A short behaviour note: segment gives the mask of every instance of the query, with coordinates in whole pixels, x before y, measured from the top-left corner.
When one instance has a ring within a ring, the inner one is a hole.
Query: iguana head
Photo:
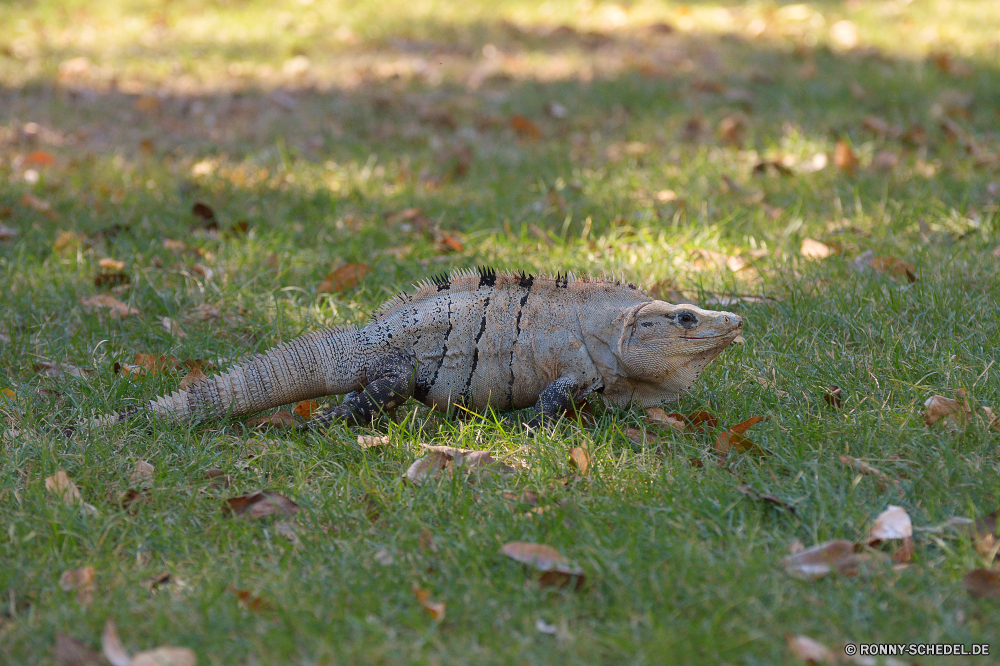
[[[704,310],[692,305],[675,305],[654,299],[627,309],[620,321],[620,333],[614,353],[624,377],[615,377],[616,381],[606,382],[605,396],[621,406],[633,400],[649,405],[675,399],[681,394],[689,390],[705,366],[726,348],[742,331],[743,321],[741,316],[728,312]]]

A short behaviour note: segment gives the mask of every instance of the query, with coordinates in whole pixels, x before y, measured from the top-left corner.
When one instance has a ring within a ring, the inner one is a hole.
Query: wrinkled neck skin
[[[634,402],[649,406],[676,399],[691,388],[703,369],[742,332],[742,317],[731,313],[703,310],[692,305],[674,305],[661,301],[650,300],[625,308],[614,320],[586,337],[588,349],[604,381],[603,398],[621,408]]]

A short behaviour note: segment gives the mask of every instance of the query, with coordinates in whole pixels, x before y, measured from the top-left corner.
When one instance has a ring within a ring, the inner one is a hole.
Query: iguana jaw
[[[635,400],[647,406],[673,400],[691,388],[701,371],[742,332],[743,318],[733,313],[703,310],[691,305],[674,305],[660,301],[652,301],[635,306],[622,317],[618,343],[613,352],[619,367],[605,378],[605,397],[621,407]]]

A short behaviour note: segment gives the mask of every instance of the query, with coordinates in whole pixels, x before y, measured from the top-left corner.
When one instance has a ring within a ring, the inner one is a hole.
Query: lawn
[[[968,536],[968,522],[1000,508],[1000,425],[979,407],[1000,407],[1000,5],[992,0],[899,0],[785,3],[410,2],[122,0],[14,0],[0,6],[0,662],[71,665],[69,646],[100,651],[102,630],[111,618],[129,654],[167,645],[192,649],[199,664],[802,664],[796,636],[811,637],[842,657],[844,643],[989,643],[1000,654],[999,573],[977,588],[965,576],[973,569],[1000,571],[996,547]],[[434,274],[483,265],[537,273],[615,274],[666,300],[737,312],[746,319],[745,341],[726,350],[668,413],[710,412],[716,420],[701,429],[675,428],[638,407],[621,411],[599,402],[538,436],[488,418],[448,418],[412,402],[369,427],[307,432],[250,422],[173,424],[146,420],[64,436],[60,427],[174,391],[194,364],[211,372],[322,326],[362,325],[381,302]],[[503,475],[440,474],[417,485],[404,476],[426,444],[484,450],[516,471]],[[833,539],[858,544],[848,564],[814,581],[789,575],[788,555]],[[560,586],[500,552],[511,541],[553,546],[584,574]],[[912,549],[897,539],[866,546],[874,522],[891,505],[903,507],[913,524]],[[295,501],[295,515],[238,515],[227,500],[264,490]],[[928,427],[926,401],[933,396],[963,401],[970,405]],[[996,657],[905,657],[901,664],[992,663]],[[755,415],[759,421],[728,451],[719,434]],[[79,503],[57,487],[67,476],[79,490]]]

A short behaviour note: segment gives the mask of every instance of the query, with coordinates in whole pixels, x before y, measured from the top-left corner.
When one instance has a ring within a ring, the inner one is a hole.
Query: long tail
[[[113,414],[100,416],[90,421],[91,428],[125,421],[144,413],[173,420],[191,419],[202,420],[243,416],[298,401],[329,395],[347,393],[360,388],[363,372],[359,330],[354,329],[325,329],[282,344],[254,357],[222,374],[207,378],[188,388],[155,399],[146,404]]]

